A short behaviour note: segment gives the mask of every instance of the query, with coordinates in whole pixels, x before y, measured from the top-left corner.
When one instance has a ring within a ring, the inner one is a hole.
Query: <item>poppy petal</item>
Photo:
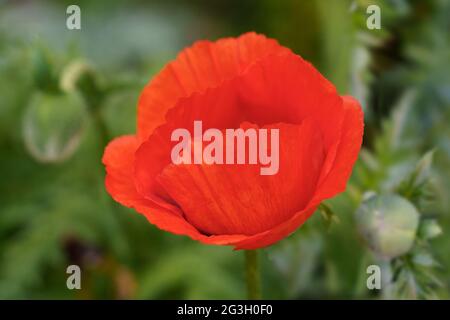
[[[281,122],[298,124],[308,117],[312,117],[317,123],[319,129],[323,135],[325,146],[327,150],[337,139],[343,119],[343,103],[334,86],[326,79],[310,64],[297,55],[291,54],[274,55],[253,65],[246,73],[240,76],[240,104],[245,107],[246,120],[256,123],[261,126],[272,123]]]
[[[208,88],[214,87],[246,70],[252,64],[270,54],[281,52],[289,52],[290,50],[279,45],[277,41],[252,32],[236,38],[225,38],[216,42],[204,41],[198,41],[191,47],[184,50],[145,86],[138,103],[138,135],[141,140],[146,140],[156,127],[160,126],[164,121],[167,110],[173,107],[180,98],[189,96],[195,92],[201,92]]]
[[[362,109],[358,101],[350,96],[343,96],[344,115],[344,119],[341,130],[340,138],[336,144],[329,150],[323,170],[327,174],[322,174],[315,197],[321,200],[329,198],[345,190],[347,181],[350,177],[354,163],[356,162],[362,143],[364,126],[364,117]]]
[[[136,152],[135,163],[135,168],[136,186],[139,192],[151,200],[161,204],[162,202],[170,200],[168,196],[165,192],[155,180],[156,176],[168,165],[171,163],[171,149],[178,142],[172,142],[171,139],[172,132],[179,128],[184,128],[188,130],[193,137],[193,126],[194,120],[202,120],[203,129],[214,128],[222,129],[239,127],[239,123],[243,121],[243,116],[240,110],[237,102],[235,82],[226,82],[219,88],[208,89],[202,93],[196,93],[187,98],[182,98],[175,107],[168,111],[165,124],[157,128],[147,141],[143,142]]]
[[[224,82],[218,87],[208,89],[203,92],[197,92],[188,97],[182,98],[166,113],[166,122],[154,131],[148,140],[144,142],[137,152],[136,163],[136,181],[139,192],[156,201],[170,199],[154,180],[164,167],[170,163],[170,151],[174,144],[170,142],[171,133],[178,128],[191,129],[195,120],[203,120],[203,128],[237,128],[242,121],[247,120],[260,126],[268,125],[279,121],[287,123],[300,124],[305,118],[310,117],[315,120],[324,137],[325,148],[338,139],[343,116],[342,100],[332,85],[316,71],[313,67],[298,56],[291,53],[286,53],[272,56],[267,59],[254,63],[246,72],[235,78]]]
[[[108,192],[116,201],[126,206],[135,208],[140,206],[143,207],[148,206],[159,210],[160,208],[143,197],[138,191],[135,186],[134,177],[134,161],[136,149],[138,145],[138,139],[134,136],[129,135],[120,137],[115,139],[106,147],[102,161],[106,168],[105,186]],[[164,208],[174,214],[181,216],[181,212],[176,207],[165,204]]]
[[[106,168],[107,172],[105,184],[108,192],[116,201],[128,207],[133,208],[138,212],[144,215],[150,223],[155,225],[161,229],[175,234],[186,235],[195,240],[201,241],[205,243],[211,243],[221,245],[226,245],[237,241],[241,241],[247,237],[240,235],[233,235],[215,236],[209,237],[202,234],[184,219],[179,211],[164,209],[141,197],[134,187],[133,178],[133,161],[138,139],[134,136],[123,136],[113,140],[107,147],[102,160]]]
[[[322,200],[329,198],[345,190],[346,183],[351,173],[352,168],[357,158],[361,146],[363,134],[363,113],[358,101],[353,98],[345,95],[343,99],[345,113],[344,120],[341,129],[340,139],[328,152],[322,171],[328,174],[322,175],[316,193],[306,208],[296,213],[292,218],[287,220],[270,230],[249,237],[233,244],[237,250],[242,249],[250,250],[268,246],[282,239],[292,233],[306,221],[315,211]]]
[[[116,201],[121,203],[126,206],[130,207],[135,201],[139,201],[142,197],[137,193],[132,180],[134,153],[138,145],[138,141],[135,136],[131,135],[119,137],[110,142],[105,149],[102,161],[106,169],[106,175],[105,182],[106,188],[109,193]]]
[[[298,212],[292,217],[288,220],[282,223],[274,228],[261,233],[250,236],[240,241],[236,241],[231,244],[235,246],[234,250],[252,250],[262,248],[271,245],[288,236],[296,230],[314,213],[317,208],[317,204],[316,206],[310,206]]]
[[[311,198],[315,189],[325,155],[320,132],[316,130],[316,124],[310,119],[306,119],[301,125],[279,124],[263,127],[269,129],[277,128],[279,132],[279,172],[273,175],[261,175],[261,165],[239,164],[210,165],[206,164],[176,165],[172,164],[166,167],[157,179],[171,197],[183,211],[186,219],[205,234],[238,234],[253,235],[270,229],[291,218],[294,213],[304,208]]]

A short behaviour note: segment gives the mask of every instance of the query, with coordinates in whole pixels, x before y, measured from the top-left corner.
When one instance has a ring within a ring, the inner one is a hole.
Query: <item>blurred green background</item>
[[[243,253],[227,247],[206,246],[182,237],[163,232],[148,223],[144,217],[113,202],[105,192],[101,158],[106,142],[119,135],[135,132],[137,98],[145,83],[184,47],[199,39],[215,39],[255,31],[274,38],[306,59],[335,84],[341,94],[352,94],[362,103],[365,113],[364,145],[346,192],[328,202],[296,234],[261,252],[264,298],[433,299],[450,299],[450,217],[449,213],[450,173],[450,0],[408,1],[404,0],[356,1],[335,0],[159,1],[0,1],[0,298],[110,299],[219,298],[246,298]],[[368,290],[366,268],[372,264],[381,265],[384,279],[392,280],[381,290]],[[405,236],[403,220],[411,217],[394,196],[400,196],[419,211],[418,228]],[[72,264],[80,265],[82,272],[82,290],[68,290],[66,268]],[[67,30],[66,9],[72,3],[81,7],[81,30]],[[366,9],[373,3],[381,8],[381,30],[368,30]],[[369,218],[381,211],[382,226]],[[387,195],[372,202],[375,193]],[[397,247],[405,241],[412,243],[404,248]]]

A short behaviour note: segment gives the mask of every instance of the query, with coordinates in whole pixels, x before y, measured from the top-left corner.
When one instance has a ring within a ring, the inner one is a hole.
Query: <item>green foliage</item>
[[[211,299],[241,299],[245,298],[245,289],[243,276],[237,277],[231,275],[229,270],[234,267],[236,271],[244,267],[241,257],[230,250],[225,248],[203,247],[188,245],[182,251],[178,249],[173,252],[169,252],[153,264],[151,268],[143,273],[141,277],[141,281],[137,297],[145,299],[166,298]]]

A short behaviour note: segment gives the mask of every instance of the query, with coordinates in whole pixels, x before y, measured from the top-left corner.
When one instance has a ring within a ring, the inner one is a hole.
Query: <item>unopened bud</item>
[[[393,195],[382,195],[372,196],[362,203],[356,213],[356,220],[359,231],[371,249],[378,255],[385,258],[394,258],[402,255],[406,253],[410,250],[414,243],[419,223],[419,214],[415,207],[407,200],[399,196]]]
[[[79,144],[86,114],[84,104],[81,98],[76,94],[54,94],[36,93],[32,98],[26,110],[23,121],[23,132],[26,148],[35,159],[41,162],[60,162],[70,157],[77,148]]]

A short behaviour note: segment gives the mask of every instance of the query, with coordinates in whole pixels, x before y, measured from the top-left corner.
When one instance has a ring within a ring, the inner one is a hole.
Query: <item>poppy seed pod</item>
[[[356,212],[356,220],[358,229],[369,247],[379,256],[385,258],[394,258],[402,255],[408,252],[411,248],[415,239],[419,223],[419,214],[415,207],[407,200],[397,195],[373,195],[363,202]]]

